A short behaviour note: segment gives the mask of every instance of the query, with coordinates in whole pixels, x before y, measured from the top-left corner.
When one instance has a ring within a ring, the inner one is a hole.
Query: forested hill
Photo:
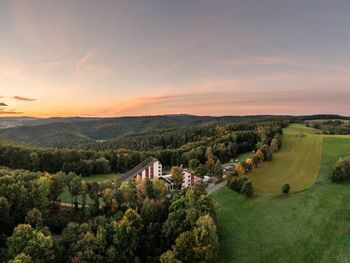
[[[38,147],[55,147],[59,148],[72,147],[80,145],[93,143],[97,141],[112,140],[124,135],[128,135],[139,134],[151,131],[157,131],[167,129],[183,127],[191,127],[221,123],[230,123],[286,119],[289,116],[270,116],[266,115],[256,116],[226,116],[218,117],[185,115],[164,115],[160,116],[125,117],[115,118],[72,118],[22,119],[11,118],[12,124],[15,123],[16,127],[0,129],[0,138],[2,138]],[[0,118],[0,127],[4,127],[5,122],[9,123],[9,118]]]
[[[28,117],[12,118],[0,118],[0,138],[5,139],[38,147],[54,147],[59,148],[74,147],[109,140],[114,140],[122,136],[146,133],[150,131],[157,131],[174,128],[206,126],[214,124],[251,122],[289,120],[292,121],[300,121],[316,119],[343,119],[347,117],[335,115],[323,115],[301,116],[297,117],[293,116],[277,116],[269,115],[247,116],[223,116],[219,117],[207,116],[198,116],[181,114],[179,115],[167,115],[153,116],[131,117],[107,118],[84,118],[80,117],[72,118],[32,118]]]

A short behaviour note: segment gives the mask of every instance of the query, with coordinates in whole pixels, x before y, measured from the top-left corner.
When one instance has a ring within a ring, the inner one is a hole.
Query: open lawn
[[[265,162],[258,168],[249,173],[249,177],[253,184],[254,185],[255,193],[259,195],[273,195],[281,193],[282,184],[289,183],[291,187],[291,192],[295,192],[303,190],[313,185],[318,174],[321,161],[322,145],[323,136],[319,135],[313,134],[314,130],[298,124],[293,124],[284,130],[283,140],[282,138],[283,145],[281,150],[273,155],[273,159],[269,162]]]
[[[330,182],[329,178],[333,164],[340,158],[350,155],[350,139],[345,138],[315,135],[310,136],[321,136],[317,140],[324,138],[320,169],[315,185],[304,191],[284,196],[260,196],[250,199],[236,193],[225,187],[212,194],[217,210],[218,224],[221,240],[220,262],[349,262],[350,248],[350,183],[337,184]],[[269,168],[261,168],[265,172],[270,169],[271,175],[275,176],[274,172],[287,174],[291,178],[286,178],[290,183],[298,173],[289,173],[290,169],[294,170],[293,163],[290,156],[290,163],[280,166],[280,170]],[[319,141],[315,142],[306,136],[303,140],[308,145],[304,147],[304,152],[310,152],[310,147],[314,147],[313,153],[317,152]],[[284,148],[297,139],[287,137],[298,134],[298,127],[292,126],[292,134],[287,131]],[[314,174],[307,174],[309,180],[304,180],[300,187],[307,187],[315,178]],[[303,154],[299,146],[288,150],[296,151]],[[318,161],[311,161],[314,170]],[[257,171],[256,177],[260,175],[260,170]],[[281,153],[289,157],[287,153]],[[309,158],[306,154],[304,158]],[[273,183],[279,179],[274,179]]]

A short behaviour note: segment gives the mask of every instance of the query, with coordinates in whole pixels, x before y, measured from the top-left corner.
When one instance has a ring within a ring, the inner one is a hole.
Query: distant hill
[[[198,116],[181,114],[179,115],[168,115],[152,116],[130,117],[106,118],[85,118],[81,117],[69,118],[33,118],[29,117],[17,118],[0,118],[0,138],[2,138],[17,142],[39,147],[55,147],[59,148],[70,147],[74,147],[83,144],[99,141],[112,140],[124,135],[137,134],[152,131],[181,127],[187,127],[220,123],[229,123],[271,120],[291,119],[299,117],[266,115],[254,116],[223,116],[219,117],[207,116]],[[324,116],[328,118],[344,118],[340,116],[328,115],[318,115],[318,119]],[[312,115],[307,117],[311,119]]]

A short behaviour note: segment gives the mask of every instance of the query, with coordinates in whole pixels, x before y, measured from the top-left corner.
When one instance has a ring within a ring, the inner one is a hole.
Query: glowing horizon
[[[283,114],[300,115],[324,113],[350,115],[350,32],[349,2],[342,0],[330,1],[283,1],[273,0],[261,1],[227,0],[211,1],[207,0],[173,1],[152,0],[148,1],[95,1],[85,0],[69,1],[37,0],[0,1],[0,116],[66,117],[81,116],[105,117],[139,115],[178,114],[213,115],[240,115]]]

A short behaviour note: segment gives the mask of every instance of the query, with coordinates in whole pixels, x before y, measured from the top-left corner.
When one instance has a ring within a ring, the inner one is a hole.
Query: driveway
[[[224,181],[217,184],[212,183],[208,185],[207,189],[207,193],[210,194],[220,189],[225,186],[227,182],[226,181],[225,179]]]

